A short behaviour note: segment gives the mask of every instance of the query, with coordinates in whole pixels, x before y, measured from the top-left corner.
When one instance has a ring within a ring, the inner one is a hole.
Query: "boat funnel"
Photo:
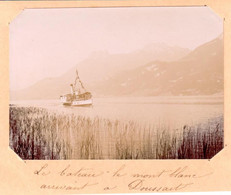
[[[73,84],[70,84],[71,90],[71,94],[73,94],[74,93]]]

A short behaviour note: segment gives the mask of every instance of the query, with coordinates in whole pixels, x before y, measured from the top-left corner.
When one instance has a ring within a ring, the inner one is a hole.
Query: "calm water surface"
[[[186,97],[181,96],[179,97],[138,97],[134,98],[128,97],[106,98],[94,98],[93,106],[89,107],[71,107],[63,106],[58,99],[56,100],[43,100],[11,101],[11,104],[22,106],[29,106],[40,107],[48,109],[57,113],[62,113],[66,114],[71,113],[84,116],[93,117],[97,116],[102,118],[106,118],[114,120],[132,120],[141,123],[158,125],[159,124],[165,124],[175,128],[180,128],[181,126],[186,124],[191,125],[205,122],[215,117],[219,117],[223,115],[223,96],[208,96],[192,97],[194,96]]]

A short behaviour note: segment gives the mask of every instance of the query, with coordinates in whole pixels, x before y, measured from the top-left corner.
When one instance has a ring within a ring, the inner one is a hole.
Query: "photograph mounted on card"
[[[118,2],[109,4],[96,2],[75,3],[71,2],[60,2],[55,5],[48,2],[22,2],[11,2],[15,7],[6,7],[11,11],[6,14],[0,27],[5,30],[3,43],[8,44],[7,49],[2,47],[5,71],[9,76],[9,83],[1,84],[9,91],[2,98],[10,98],[2,103],[5,109],[1,112],[1,116],[5,117],[3,134],[4,140],[2,149],[8,162],[4,171],[14,169],[14,173],[10,171],[6,181],[15,183],[14,174],[20,181],[17,185],[20,193],[56,194],[65,193],[126,193],[230,190],[231,169],[229,164],[231,159],[229,143],[230,137],[226,120],[229,115],[230,102],[226,101],[230,93],[228,87],[230,69],[227,65],[229,60],[227,55],[230,30],[230,20],[226,8],[231,5],[225,1],[221,4],[210,1],[206,6],[202,3],[196,6],[190,1],[185,5],[179,3],[173,6],[151,2],[145,3]],[[32,186],[25,189],[22,187],[29,182]],[[8,183],[6,191],[11,192]]]

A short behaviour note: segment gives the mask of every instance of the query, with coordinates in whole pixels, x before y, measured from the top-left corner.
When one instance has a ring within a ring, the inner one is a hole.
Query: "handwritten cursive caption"
[[[69,164],[57,171],[51,171],[51,170],[48,164],[45,164],[40,167],[34,171],[34,175],[38,176],[43,178],[52,176],[52,178],[56,178],[58,180],[52,180],[48,178],[51,183],[43,183],[40,185],[40,189],[45,190],[53,190],[76,191],[82,191],[86,190],[90,188],[95,188],[100,189],[103,191],[118,191],[122,188],[132,192],[175,192],[180,191],[189,187],[193,185],[195,181],[201,178],[207,177],[212,174],[212,172],[202,173],[199,174],[192,172],[188,166],[180,167],[173,169],[164,169],[153,172],[152,173],[151,169],[149,173],[140,173],[139,170],[136,170],[131,173],[131,171],[128,171],[126,165],[122,165],[116,169],[112,170],[98,170],[94,168],[82,167],[75,169]],[[60,181],[57,184],[56,181]]]

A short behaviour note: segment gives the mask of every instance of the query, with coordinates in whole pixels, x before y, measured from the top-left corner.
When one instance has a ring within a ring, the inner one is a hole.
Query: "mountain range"
[[[91,87],[92,91],[94,88],[99,94],[124,95],[154,96],[159,95],[211,95],[223,92],[223,85],[224,81],[223,76],[223,39],[217,38],[197,48],[184,57],[182,59],[170,62],[158,61],[152,61],[144,65],[131,70],[121,72],[110,78],[105,81],[93,84]]]
[[[224,81],[223,74],[223,66],[224,62],[223,55],[223,36],[219,37],[198,47],[192,51],[188,49],[175,46],[167,46],[165,43],[151,44],[142,49],[133,52],[121,54],[113,54],[103,51],[93,53],[86,59],[79,63],[60,77],[44,79],[25,89],[16,91],[10,91],[10,96],[11,100],[20,99],[43,99],[58,98],[60,94],[70,93],[69,85],[74,81],[76,68],[78,71],[81,79],[88,90],[92,92],[94,96],[148,96],[171,95],[210,95],[223,93],[223,85]]]

